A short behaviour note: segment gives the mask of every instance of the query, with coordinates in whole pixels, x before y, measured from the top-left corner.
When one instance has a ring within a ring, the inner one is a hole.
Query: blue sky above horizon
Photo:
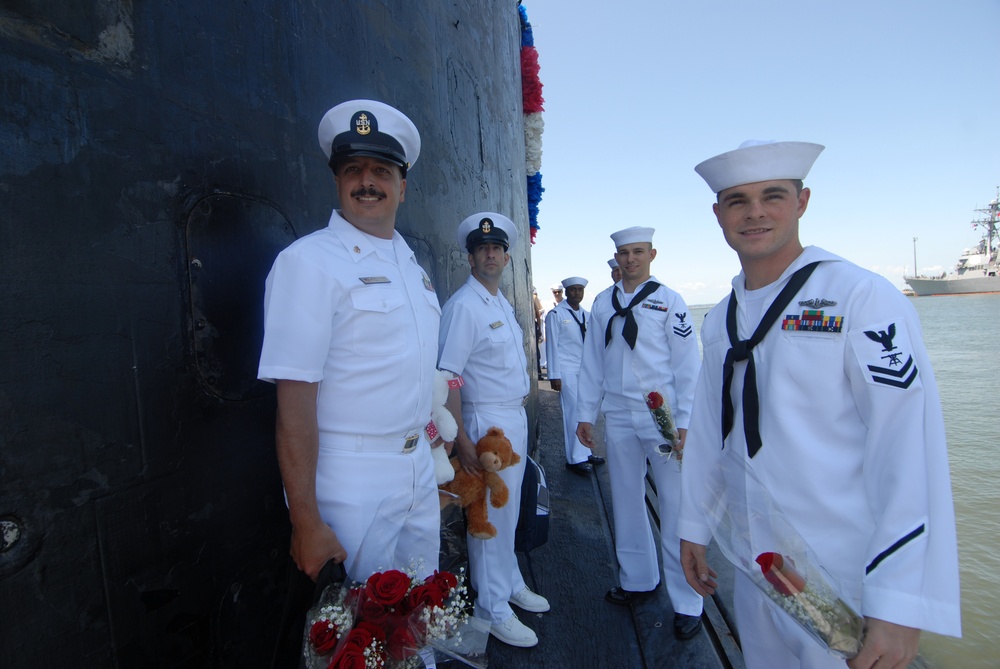
[[[980,238],[969,224],[997,193],[1000,182],[1000,151],[996,141],[1000,99],[997,68],[1000,61],[1000,0],[862,2],[858,0],[795,2],[785,0],[672,2],[645,0],[614,4],[592,0],[524,0],[539,59],[545,102],[539,232],[531,252],[535,284],[544,302],[550,298],[549,287],[567,276],[583,276],[590,281],[584,305],[610,283],[611,232],[634,224],[656,227],[654,273],[693,305],[714,303],[726,295],[740,264],[726,244],[710,209],[715,197],[693,169],[696,163],[752,139],[815,141],[826,146],[806,181],[813,195],[799,229],[803,244],[816,244],[883,275],[902,290],[903,275],[913,273],[915,236],[918,270],[930,274],[952,269],[960,253]]]

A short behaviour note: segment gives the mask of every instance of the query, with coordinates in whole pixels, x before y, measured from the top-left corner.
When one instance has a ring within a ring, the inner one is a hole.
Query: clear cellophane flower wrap
[[[816,556],[761,483],[744,456],[727,447],[722,454],[720,476],[711,487],[716,493],[706,511],[713,525],[713,537],[726,557],[752,580],[754,584],[803,629],[835,654],[846,659],[854,658],[860,650],[864,631],[864,620],[839,593],[847,591],[820,564]]]
[[[634,359],[632,367],[645,402],[651,416],[664,442],[657,449],[660,454],[668,458],[672,456],[679,439],[679,434],[671,410],[668,396],[664,393],[659,385],[648,382],[649,372],[642,372]]]
[[[402,494],[383,501],[353,560],[344,583],[328,586],[306,617],[303,651],[308,669],[405,669],[434,666],[439,659],[455,659],[469,666],[485,669],[487,665],[486,648],[489,632],[488,622],[472,617],[468,596],[463,517],[460,507],[442,500],[440,567],[428,575],[424,556],[402,556],[397,554],[396,545],[410,508],[409,495]],[[435,489],[430,494],[450,495]]]

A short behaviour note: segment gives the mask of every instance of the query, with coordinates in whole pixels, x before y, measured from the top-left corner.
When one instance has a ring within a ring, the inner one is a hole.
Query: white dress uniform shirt
[[[741,398],[746,363],[736,363],[731,391],[735,412],[733,429],[725,440],[727,454],[742,457],[826,569],[847,590],[841,593],[861,614],[942,634],[960,636],[959,582],[954,518],[944,428],[935,378],[922,342],[919,320],[909,301],[884,279],[816,247],[808,247],[774,284],[759,290],[768,294],[759,307],[749,309],[743,273],[734,279],[739,339],[749,338],[764,311],[794,271],[814,261],[822,261],[770,331],[753,350],[757,379],[761,449],[748,459]],[[679,525],[681,538],[707,545],[712,533],[704,514],[722,459],[721,399],[724,358],[731,345],[726,331],[727,298],[707,314],[702,331],[704,361],[684,456],[682,510]],[[767,637],[781,634],[770,621],[786,625],[781,613],[760,617],[761,609],[775,610],[745,577],[738,580],[737,624],[755,634],[765,647],[756,666],[778,666],[792,659],[776,657]],[[752,481],[730,480],[727,488],[749,491]],[[815,642],[801,642],[801,647],[816,648]]]
[[[502,429],[522,461],[499,472],[509,491],[509,503],[498,509],[487,505],[489,521],[497,528],[497,536],[486,541],[467,536],[472,584],[477,591],[476,616],[500,624],[514,615],[508,600],[526,587],[514,551],[514,533],[518,518],[520,493],[527,453],[527,422],[522,403],[529,389],[524,337],[512,307],[500,291],[495,297],[471,275],[444,305],[441,324],[439,368],[464,376],[465,385],[461,388],[463,423],[469,438],[476,443],[493,425]]]
[[[612,323],[610,343],[605,347],[606,326],[615,313],[610,290],[599,294],[592,306],[581,371],[577,415],[579,421],[595,423],[599,409],[605,413],[608,469],[611,478],[616,552],[619,564],[621,588],[631,591],[647,591],[656,587],[660,580],[655,543],[645,506],[644,481],[647,460],[657,486],[664,579],[675,613],[698,616],[702,610],[702,599],[687,583],[679,562],[679,541],[675,531],[680,494],[680,470],[675,459],[667,460],[655,450],[663,440],[647,407],[642,390],[658,388],[665,394],[678,428],[687,428],[700,364],[698,347],[686,304],[679,294],[663,284],[632,309],[638,328],[635,349],[630,348],[621,334],[625,318],[616,318]],[[619,302],[626,307],[634,295],[624,294],[621,282],[612,289],[619,291]],[[636,287],[636,295],[646,283]]]
[[[317,497],[324,520],[333,527],[349,555],[348,567],[375,516],[379,505],[393,490],[409,490],[411,496],[435,491],[432,461],[422,428],[428,423],[436,361],[440,308],[433,286],[398,231],[389,241],[364,234],[333,211],[328,226],[296,241],[278,255],[265,283],[265,334],[257,377],[269,381],[284,379],[319,383],[317,409],[320,448],[317,469]],[[422,558],[432,569],[437,563],[439,512],[413,520],[429,538],[400,543],[401,559]]]
[[[590,449],[583,445],[576,436],[577,419],[576,414],[579,373],[583,353],[584,337],[581,325],[587,328],[587,335],[596,336],[590,328],[590,314],[584,308],[574,311],[565,300],[546,315],[546,331],[548,335],[546,341],[547,357],[549,361],[548,380],[557,379],[561,381],[560,398],[563,420],[566,463],[577,464],[587,461],[591,453]]]

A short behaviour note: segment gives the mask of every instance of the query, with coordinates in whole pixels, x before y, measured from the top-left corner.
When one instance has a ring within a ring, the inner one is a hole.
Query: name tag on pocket
[[[363,283],[367,285],[378,284],[387,284],[392,283],[390,279],[384,276],[375,276],[371,277],[359,277],[359,280]]]
[[[490,324],[491,329],[497,329],[503,326],[505,322],[499,321],[497,321]]]

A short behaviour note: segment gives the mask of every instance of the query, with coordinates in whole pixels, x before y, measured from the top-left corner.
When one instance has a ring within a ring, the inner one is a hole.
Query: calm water
[[[997,411],[997,388],[1000,369],[1000,295],[910,298],[921,319],[925,343],[931,359],[941,395],[948,439],[951,472],[957,519],[962,592],[963,638],[957,639],[924,633],[920,652],[934,669],[1000,669],[997,647],[997,625],[1000,612],[1000,453],[1000,418]],[[693,307],[694,322],[699,328],[708,307]]]

